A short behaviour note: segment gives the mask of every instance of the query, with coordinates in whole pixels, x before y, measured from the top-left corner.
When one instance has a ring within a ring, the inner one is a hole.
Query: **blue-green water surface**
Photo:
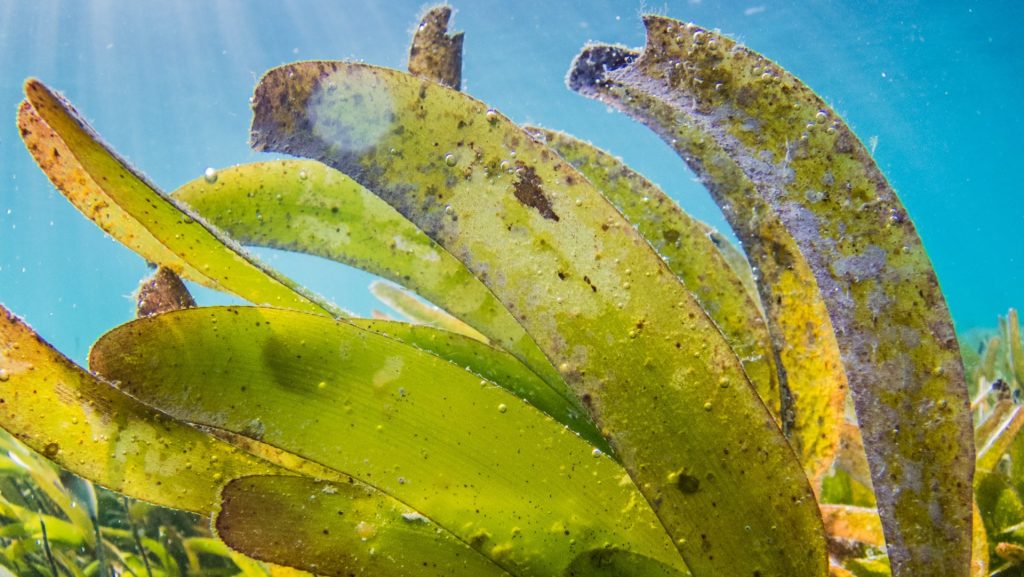
[[[466,0],[455,3],[454,28],[465,32],[464,90],[517,120],[565,130],[613,152],[671,192],[691,214],[727,229],[717,208],[681,161],[645,127],[565,89],[563,78],[573,57],[588,40],[642,46],[644,38],[639,13],[653,11],[726,32],[795,73],[832,104],[868,145],[907,206],[930,253],[959,329],[993,325],[1008,308],[1024,306],[1024,205],[1020,180],[1023,122],[1018,108],[1024,100],[1024,2],[799,2],[687,0],[653,4],[631,1],[528,1]],[[206,169],[269,158],[248,149],[249,97],[262,72],[285,62],[310,59],[354,59],[404,69],[411,29],[425,4],[420,1],[310,1],[0,0],[0,300],[73,358],[81,361],[90,343],[105,330],[133,317],[130,294],[148,270],[140,258],[110,239],[66,202],[35,166],[18,137],[14,119],[23,80],[31,75],[64,92],[107,141],[166,191],[199,176]],[[265,260],[351,310],[365,314],[380,306],[365,289],[372,277],[317,259],[259,250]],[[225,297],[199,291],[202,302],[225,302]]]

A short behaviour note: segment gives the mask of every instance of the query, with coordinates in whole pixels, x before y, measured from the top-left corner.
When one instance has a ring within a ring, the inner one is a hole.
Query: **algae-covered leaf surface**
[[[429,8],[421,18],[414,34],[408,60],[408,70],[412,74],[429,78],[456,90],[461,89],[462,67],[462,51],[464,40],[464,33],[449,34],[447,29],[452,12],[451,6],[443,5]]]
[[[510,575],[488,559],[411,508],[385,507],[363,486],[297,477],[269,476],[254,476],[238,479],[226,486],[223,492],[223,502],[214,522],[217,535],[233,548],[257,559],[293,566],[322,575],[345,577],[353,575],[401,575],[411,577],[485,577]],[[388,526],[390,530],[380,531],[382,525]]]
[[[528,131],[542,138],[544,142],[591,181],[601,192],[641,233],[697,299],[708,315],[719,327],[742,362],[744,368],[762,399],[779,421],[780,405],[779,376],[768,330],[757,304],[707,233],[706,226],[689,216],[661,189],[608,153],[564,133],[527,126]]]
[[[291,281],[259,265],[214,229],[167,197],[108,148],[68,102],[37,80],[28,80],[25,85],[26,98],[18,111],[18,125],[23,139],[30,152],[51,181],[74,206],[106,232],[150,262],[165,266],[183,277],[211,288],[232,293],[251,302],[314,312],[339,314],[332,306],[304,293]]]
[[[558,575],[579,554],[606,546],[645,556],[682,570],[683,562],[646,502],[620,466],[568,429],[504,389],[435,356],[376,333],[324,317],[277,309],[219,307],[178,311],[129,323],[108,333],[97,342],[90,353],[90,367],[136,397],[179,419],[242,434],[358,479],[395,498],[434,521],[509,572],[518,575]]]
[[[676,130],[670,138],[677,150],[686,150],[685,157],[712,193],[742,243],[751,264],[757,272],[758,289],[783,379],[782,415],[785,429],[793,441],[809,475],[817,481],[828,467],[838,445],[847,381],[840,359],[840,353],[829,316],[812,271],[801,254],[799,248],[767,205],[757,199],[753,183],[735,163],[729,162],[698,124],[677,123],[674,109],[659,107],[657,120]],[[621,66],[639,57],[636,53],[617,47],[594,47],[577,59],[570,81],[572,88],[586,95],[604,99],[617,106],[618,92],[606,97],[600,74],[608,62]],[[658,100],[645,96],[630,96],[629,106],[639,106],[642,98],[643,106],[658,107]]]
[[[0,307],[0,425],[25,444],[72,472],[113,490],[161,505],[207,514],[218,504],[218,488],[228,480],[241,475],[272,474],[280,470],[151,409],[91,375],[63,356],[7,310]]]
[[[824,538],[812,492],[795,456],[749,383],[735,354],[696,302],[634,228],[582,175],[499,113],[462,94],[400,72],[352,63],[308,62],[273,69],[262,79],[254,99],[253,139],[255,147],[317,159],[346,173],[389,203],[460,260],[501,300],[558,368],[585,403],[696,575],[823,575],[826,569]]]
[[[515,355],[566,397],[571,398],[559,374],[507,310],[461,263],[396,211],[350,178],[318,162],[302,160],[282,160],[236,166],[220,170],[214,183],[200,177],[173,192],[173,196],[187,204],[242,243],[307,253],[350,265],[376,274],[408,288],[484,334],[497,345]]]
[[[714,32],[662,17],[647,16],[648,44],[641,54],[605,46],[589,46],[577,60],[570,74],[570,87],[620,109],[646,123],[671,144],[705,181],[744,241],[745,217],[755,208],[781,223],[811,270],[827,306],[854,396],[895,576],[968,574],[971,542],[971,479],[973,467],[970,415],[959,352],[948,311],[923,246],[900,201],[858,139],[830,107],[800,81],[764,57]],[[749,186],[725,187],[721,174],[738,173],[749,181]]]

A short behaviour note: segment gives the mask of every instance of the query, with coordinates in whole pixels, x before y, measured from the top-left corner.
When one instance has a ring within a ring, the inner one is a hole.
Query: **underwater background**
[[[694,216],[728,231],[716,206],[680,159],[645,127],[565,89],[564,77],[572,59],[587,41],[643,45],[642,12],[656,12],[727,33],[796,74],[835,108],[871,150],[910,213],[930,255],[959,331],[991,326],[1011,307],[1024,307],[1024,189],[1020,181],[1023,123],[1018,107],[1024,99],[1024,2],[796,2],[688,0],[649,4],[635,1],[528,1],[466,0],[456,3],[452,31],[466,31],[463,90],[517,120],[566,131],[614,153],[669,192]],[[353,59],[404,69],[412,27],[425,4],[419,1],[110,1],[0,0],[0,300],[72,359],[82,361],[91,342],[105,330],[134,316],[133,290],[148,271],[140,257],[110,239],[58,194],[25,150],[14,123],[24,78],[34,75],[67,96],[110,144],[166,192],[203,174],[205,169],[272,158],[248,149],[249,99],[260,73],[294,60]],[[255,252],[282,272],[360,315],[382,307],[368,292],[369,275],[318,259],[261,249]],[[230,302],[226,297],[190,285],[201,303]]]

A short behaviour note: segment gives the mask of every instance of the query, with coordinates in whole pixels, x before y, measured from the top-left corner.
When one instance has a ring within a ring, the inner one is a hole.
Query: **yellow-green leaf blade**
[[[242,434],[367,482],[425,515],[515,575],[558,575],[577,553],[607,545],[644,555],[680,568],[683,564],[657,519],[620,467],[566,428],[508,392],[441,359],[387,337],[323,317],[278,309],[218,307],[177,311],[128,323],[103,336],[91,350],[89,366],[133,395],[183,420]]]
[[[308,62],[270,70],[256,90],[253,140],[257,148],[317,158],[345,172],[391,204],[464,263],[514,314],[585,402],[650,503],[655,503],[659,516],[695,574],[823,575],[826,569],[824,537],[813,497],[799,463],[750,385],[735,354],[691,296],[631,225],[576,171],[505,118],[467,96],[401,73],[352,63]]]
[[[179,188],[173,195],[243,243],[304,252],[360,268],[409,288],[484,334],[497,345],[514,354],[567,398],[571,398],[559,374],[500,302],[456,259],[393,209],[350,178],[318,162],[299,160],[283,160],[236,166],[220,170],[216,182],[197,179]]]
[[[230,292],[251,302],[314,312],[339,314],[333,307],[305,294],[291,281],[257,264],[213,229],[180,207],[113,153],[65,100],[35,79],[25,83],[26,100],[19,109],[18,122],[23,140],[40,167],[68,200],[106,232],[150,262],[165,266],[186,278],[214,289]]]
[[[738,356],[757,391],[778,422],[780,404],[779,375],[768,330],[757,304],[708,235],[706,226],[689,216],[661,189],[608,153],[564,133],[527,126],[528,131],[541,136],[544,142],[589,179],[604,195],[640,232],[682,281],[721,330]]]
[[[218,488],[229,479],[245,474],[271,474],[280,470],[154,411],[92,376],[61,355],[6,309],[0,308],[0,425],[25,444],[72,472],[113,490],[161,505],[208,514],[218,502]]]
[[[388,336],[433,354],[505,388],[577,433],[591,444],[605,452],[611,451],[606,441],[589,419],[513,356],[506,352],[462,335],[429,327],[393,321],[362,319],[348,319],[353,325]]]
[[[486,337],[471,327],[440,309],[424,303],[418,299],[410,292],[398,286],[382,282],[373,282],[370,286],[371,293],[383,303],[400,313],[413,322],[434,327],[466,336],[484,343],[490,342]]]
[[[223,501],[214,521],[218,536],[233,548],[253,558],[299,568],[322,575],[344,577],[354,574],[377,575],[399,574],[410,577],[467,577],[508,576],[507,572],[411,508],[385,508],[365,487],[297,477],[258,476],[238,479],[227,485],[222,493]],[[391,528],[385,533],[379,529],[383,523]]]
[[[741,206],[761,205],[783,224],[809,265],[828,308],[855,401],[895,576],[925,575],[965,576],[969,572],[971,540],[971,481],[973,466],[970,419],[962,366],[950,315],[921,242],[901,203],[861,143],[836,114],[804,84],[772,62],[718,34],[666,18],[648,16],[648,45],[640,56],[609,47],[591,47],[576,61],[571,86],[633,114],[675,145],[731,212]],[[742,172],[754,186],[729,190],[715,185],[716,172],[724,167]],[[687,63],[668,74],[664,71],[681,60]],[[745,224],[733,221],[738,233]]]

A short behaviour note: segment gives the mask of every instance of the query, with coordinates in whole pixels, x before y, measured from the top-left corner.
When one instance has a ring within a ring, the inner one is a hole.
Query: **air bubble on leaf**
[[[493,109],[488,109],[485,114],[487,121],[493,124],[498,120],[498,113]]]
[[[593,457],[597,458],[602,456],[603,452],[598,448],[594,448],[591,453]]]
[[[0,382],[6,382],[9,380],[10,376],[9,372],[5,369],[0,368]]]
[[[444,158],[445,164],[450,167],[454,167],[457,163],[457,158],[451,153],[447,153]]]
[[[298,174],[300,180],[307,180],[308,176],[308,173],[304,170],[300,170]]]
[[[216,182],[218,178],[218,174],[216,170],[212,167],[207,167],[204,172],[204,178],[208,183],[212,184]]]
[[[499,413],[505,413],[507,410],[507,405],[503,403],[497,406]]]

